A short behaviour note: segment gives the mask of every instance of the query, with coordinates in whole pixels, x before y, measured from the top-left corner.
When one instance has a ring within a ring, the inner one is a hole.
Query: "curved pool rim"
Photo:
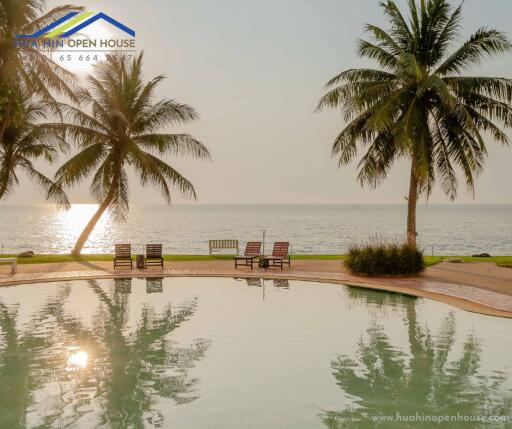
[[[101,279],[130,278],[183,278],[192,277],[215,278],[249,278],[276,279],[323,283],[395,293],[420,298],[424,298],[443,303],[466,311],[494,317],[512,318],[512,312],[506,311],[479,303],[471,300],[445,294],[408,287],[382,283],[375,283],[353,280],[342,280],[326,276],[314,276],[319,273],[306,274],[266,273],[266,274],[246,272],[219,272],[209,271],[204,273],[198,272],[135,272],[131,271],[126,273],[98,272],[88,275],[71,275],[78,272],[68,272],[40,273],[45,275],[53,274],[53,276],[6,280],[0,283],[0,287],[53,282]],[[393,282],[392,277],[388,281]]]

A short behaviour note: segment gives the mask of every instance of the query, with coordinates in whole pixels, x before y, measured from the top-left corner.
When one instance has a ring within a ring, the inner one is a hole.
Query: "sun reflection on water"
[[[75,370],[84,369],[87,365],[89,356],[87,352],[82,350],[71,353],[68,357],[67,366],[67,370],[71,371]]]

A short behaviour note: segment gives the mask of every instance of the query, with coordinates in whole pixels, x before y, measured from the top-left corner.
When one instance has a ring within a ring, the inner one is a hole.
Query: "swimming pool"
[[[512,320],[484,316],[458,310],[442,303],[395,294],[321,283],[277,280],[209,278],[152,278],[76,281],[0,287],[0,428],[35,427],[141,427],[204,428],[353,428],[508,427],[503,420],[512,413],[511,346]],[[432,420],[453,419],[433,426]]]

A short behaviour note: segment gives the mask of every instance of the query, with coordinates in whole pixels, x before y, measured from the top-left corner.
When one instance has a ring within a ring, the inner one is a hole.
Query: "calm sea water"
[[[358,242],[376,234],[393,239],[403,238],[406,224],[406,207],[402,205],[180,205],[171,207],[155,205],[151,206],[134,206],[126,223],[117,224],[107,215],[103,217],[84,248],[84,253],[111,253],[114,242],[130,242],[138,252],[144,243],[163,242],[165,253],[207,254],[209,239],[239,239],[242,246],[245,241],[261,239],[263,230],[266,231],[267,251],[274,240],[291,241],[293,253],[344,253],[352,242]],[[485,252],[497,255],[512,255],[512,205],[431,205],[418,207],[418,223],[419,241],[427,253],[444,254],[469,254]],[[5,253],[33,250],[40,253],[68,253],[79,234],[96,209],[96,205],[74,205],[69,212],[49,205],[16,206],[2,205],[0,209],[0,241]]]
[[[83,280],[81,281],[0,287],[0,428],[78,428],[307,429],[375,428],[390,429],[488,429],[509,428],[506,418],[512,419],[510,340],[512,321],[465,312],[434,301],[335,285],[279,280],[275,281],[198,278]],[[397,416],[462,419],[453,421],[389,421]],[[488,418],[488,422],[469,420]]]

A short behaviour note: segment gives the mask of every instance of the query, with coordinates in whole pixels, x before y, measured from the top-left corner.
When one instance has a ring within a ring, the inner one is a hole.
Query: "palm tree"
[[[403,16],[394,0],[386,0],[379,2],[390,25],[390,31],[368,24],[365,29],[375,38],[374,42],[363,40],[359,41],[359,55],[378,62],[379,69],[349,69],[332,78],[326,85],[330,90],[321,100],[317,109],[342,107],[347,125],[336,138],[332,147],[332,155],[337,158],[340,166],[350,163],[361,148],[365,152],[358,165],[358,179],[361,185],[377,186],[387,175],[394,162],[402,158],[410,159],[407,232],[407,240],[410,245],[416,246],[416,206],[419,194],[424,193],[428,198],[438,178],[444,192],[452,201],[457,196],[457,179],[456,168],[460,168],[469,190],[474,191],[475,176],[482,171],[487,152],[482,133],[486,132],[500,143],[508,144],[509,140],[501,128],[512,126],[512,79],[465,76],[464,72],[478,64],[485,58],[511,51],[512,45],[503,33],[493,29],[481,28],[453,53],[447,53],[457,37],[461,22],[462,5],[453,9],[446,0],[422,0],[418,6],[416,0],[408,0],[409,20]]]
[[[17,172],[21,171],[26,174],[46,193],[46,197],[60,204],[68,206],[68,200],[64,191],[49,178],[37,170],[32,161],[43,157],[50,162],[54,160],[59,151],[65,151],[67,146],[58,128],[51,124],[39,123],[49,115],[47,104],[34,97],[20,96],[19,101],[25,97],[25,101],[17,103],[11,99],[11,104],[16,104],[16,109],[18,113],[15,118],[5,130],[3,139],[0,143],[0,201],[7,198],[19,182]]]
[[[70,87],[74,82],[74,75],[51,60],[46,52],[35,49],[24,49],[16,47],[14,43],[15,34],[31,34],[71,12],[79,11],[83,8],[67,5],[58,6],[45,13],[46,0],[0,0],[0,142],[2,142],[5,131],[16,114],[13,108],[12,97],[16,95],[22,90],[30,93],[33,92],[43,99],[50,106],[57,108],[53,93],[60,93],[74,99],[74,94]]]
[[[78,255],[100,217],[108,209],[120,220],[124,219],[129,209],[128,168],[132,167],[138,175],[142,185],[153,184],[170,204],[171,200],[170,186],[175,186],[185,196],[197,198],[193,185],[176,170],[159,157],[166,155],[191,155],[197,158],[211,158],[208,149],[188,134],[166,134],[157,132],[164,126],[178,124],[197,119],[198,115],[192,107],[169,99],[153,102],[155,89],[164,77],[159,75],[145,84],[142,79],[142,53],[131,60],[124,55],[108,55],[105,62],[96,64],[93,75],[88,78],[91,90],[81,90],[78,95],[82,105],[90,107],[90,113],[69,105],[61,106],[72,122],[63,126],[69,137],[76,141],[80,152],[65,163],[56,173],[57,186],[72,186],[93,174],[91,193],[99,204],[99,208],[78,238],[72,253]]]

